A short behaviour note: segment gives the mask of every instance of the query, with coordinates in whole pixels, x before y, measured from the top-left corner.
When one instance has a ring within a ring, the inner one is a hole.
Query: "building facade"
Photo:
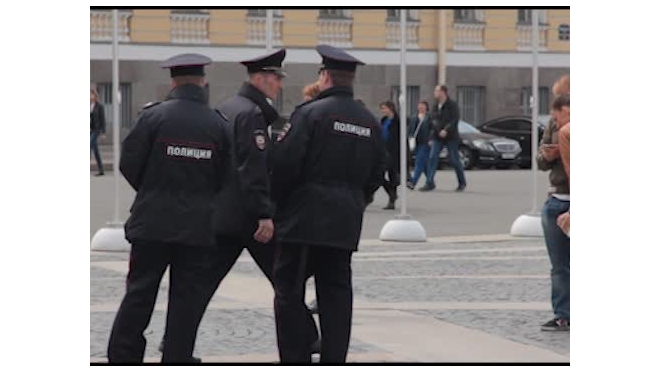
[[[447,85],[451,96],[458,101],[463,120],[476,124],[503,115],[530,114],[529,97],[531,93],[531,9],[412,9],[407,12],[407,80],[408,113],[415,112],[417,101],[432,101],[433,88],[439,83]],[[162,100],[169,90],[169,74],[158,67],[159,62],[175,54],[190,52],[205,54],[215,62],[207,68],[211,104],[230,98],[246,78],[245,68],[236,62],[266,53],[266,9],[121,9],[119,13],[119,64],[122,96],[121,117],[122,135],[127,132],[142,105],[150,101]],[[301,87],[316,80],[320,58],[313,48],[318,44],[325,43],[344,48],[368,65],[358,69],[355,85],[355,95],[366,103],[375,115],[380,116],[377,104],[388,99],[397,103],[400,74],[400,9],[275,9],[273,23],[273,48],[286,47],[285,70],[289,73],[281,96],[275,104],[283,114],[289,114],[301,100]],[[549,114],[552,82],[570,69],[570,9],[548,9],[540,10],[539,41],[539,113]],[[90,84],[98,88],[111,120],[112,11],[91,9],[90,14]]]

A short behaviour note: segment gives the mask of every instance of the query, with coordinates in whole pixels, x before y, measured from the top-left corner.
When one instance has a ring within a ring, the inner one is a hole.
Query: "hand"
[[[258,223],[258,227],[257,231],[253,234],[254,239],[262,243],[268,243],[272,239],[274,231],[274,225],[272,219],[260,219]]]
[[[446,130],[442,130],[439,134],[440,139],[441,138],[445,138],[447,136],[447,132]]]
[[[547,145],[547,144],[541,146],[541,150],[543,158],[547,161],[552,161],[560,157],[560,154],[559,149],[557,145]]]
[[[565,234],[569,235],[570,231],[570,212],[566,212],[558,216],[557,223],[557,224],[560,228]]]

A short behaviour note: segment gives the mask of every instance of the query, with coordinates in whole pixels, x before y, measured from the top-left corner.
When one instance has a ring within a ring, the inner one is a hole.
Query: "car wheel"
[[[459,150],[459,159],[462,163],[464,169],[466,170],[470,170],[474,167],[475,163],[475,158],[474,154],[469,148],[465,147],[460,147]]]

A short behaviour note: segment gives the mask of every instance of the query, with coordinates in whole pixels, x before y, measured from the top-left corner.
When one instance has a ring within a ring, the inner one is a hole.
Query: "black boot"
[[[387,206],[384,207],[383,210],[394,210],[395,208],[395,200],[391,198],[390,198],[388,203]]]
[[[201,358],[195,357],[193,356],[191,359],[191,363],[194,363],[201,364],[202,362]],[[162,353],[163,352],[164,342],[164,338],[162,338],[158,348],[158,351]]]

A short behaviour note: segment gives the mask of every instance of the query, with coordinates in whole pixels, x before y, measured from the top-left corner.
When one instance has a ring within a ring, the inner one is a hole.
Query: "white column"
[[[438,84],[441,85],[446,84],[446,40],[447,36],[446,23],[446,10],[441,8],[440,13],[440,28],[438,58],[439,79]]]
[[[267,53],[271,53],[273,46],[273,10],[271,9],[267,9],[266,12],[266,49]]]

